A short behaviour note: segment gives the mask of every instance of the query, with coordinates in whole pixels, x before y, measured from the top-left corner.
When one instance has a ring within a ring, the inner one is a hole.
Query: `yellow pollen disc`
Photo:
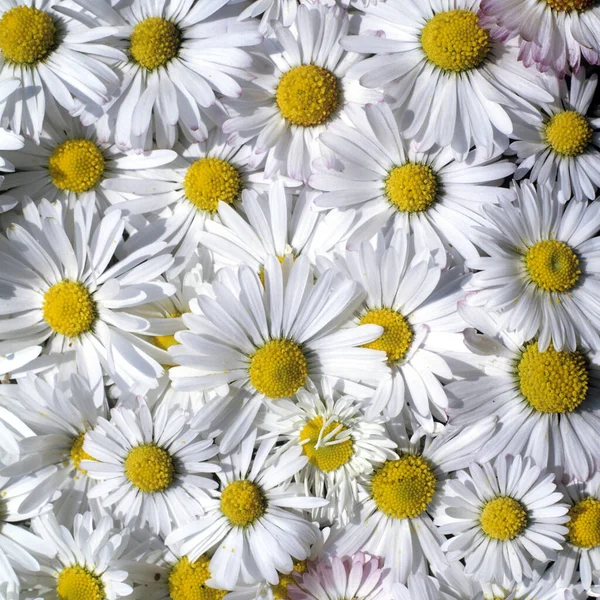
[[[129,52],[133,60],[141,66],[149,70],[161,67],[177,56],[181,43],[181,34],[178,28],[174,23],[160,17],[150,17],[138,23],[134,28],[131,36]]]
[[[175,474],[175,470],[172,457],[166,450],[154,444],[146,444],[132,448],[127,457],[124,464],[125,473],[127,477],[133,485],[143,492],[148,493],[152,493],[163,492],[169,488],[173,482]]]
[[[175,338],[174,334],[170,335],[157,336],[153,337],[153,341],[154,345],[166,351],[172,346],[180,344]],[[181,317],[181,313],[177,312],[168,316],[167,318],[176,318]]]
[[[436,200],[438,193],[438,184],[437,177],[433,170],[427,165],[412,163],[408,163],[392,169],[385,181],[385,193],[389,202],[395,206],[399,211],[409,213],[417,213],[425,211],[431,207]]]
[[[294,572],[301,574],[307,572],[308,569],[306,561],[300,561],[294,564],[292,573],[280,575],[278,584],[271,586],[274,600],[289,600],[287,589],[290,584],[296,584],[295,580],[293,576]]]
[[[364,345],[364,347],[376,350],[383,350],[387,353],[388,362],[394,363],[403,359],[410,347],[413,340],[413,332],[411,327],[407,320],[398,312],[387,308],[369,310],[360,320],[360,325],[369,324],[374,324],[382,326],[384,330],[381,336],[371,343]]]
[[[314,65],[301,65],[291,69],[282,75],[276,90],[276,103],[283,118],[295,125],[305,127],[312,127],[326,123],[331,117],[338,106],[340,99],[340,93],[338,79],[329,71],[322,67]]]
[[[509,497],[499,497],[489,501],[485,504],[480,517],[481,528],[488,537],[499,540],[506,541],[514,539],[523,533],[527,525],[528,520],[527,516],[527,512],[520,502]]]
[[[19,65],[32,65],[41,61],[49,55],[55,47],[57,31],[55,24],[49,14],[36,8],[25,6],[17,6],[6,11],[0,20],[0,49],[6,61]]]
[[[304,442],[302,446],[304,454],[308,457],[310,463],[319,469],[325,472],[335,471],[336,470],[349,462],[354,453],[352,440],[348,438],[339,443],[328,445],[318,445],[320,435],[322,441],[327,435],[339,427],[340,428],[336,436],[348,429],[346,426],[340,426],[339,422],[333,421],[323,428],[324,421],[322,416],[317,416],[306,423],[301,432],[299,438],[300,443]]]
[[[85,438],[85,432],[83,432],[75,438],[71,447],[70,457],[76,469],[83,474],[87,474],[86,470],[80,468],[80,464],[82,460],[94,460],[94,458],[88,454],[83,450],[83,446]]]
[[[209,568],[210,560],[207,556],[203,555],[197,560],[191,563],[186,555],[178,561],[170,571],[168,583],[169,587],[169,593],[172,600],[221,600],[228,592],[224,590],[219,590],[210,587],[204,584],[210,577],[210,573]]]
[[[478,25],[478,15],[470,10],[456,9],[434,15],[423,28],[421,35],[421,44],[427,59],[437,67],[445,71],[460,73],[476,68],[486,59],[491,47],[489,32]]]
[[[532,282],[545,291],[554,292],[567,292],[574,288],[578,282],[581,274],[580,264],[577,255],[569,245],[563,242],[555,240],[542,240],[527,250],[524,259],[526,269]]]
[[[221,511],[228,519],[232,525],[240,527],[245,527],[251,524],[264,515],[267,507],[267,500],[264,494],[258,485],[248,480],[240,480],[229,483],[222,493],[220,506]]]
[[[105,168],[105,160],[101,151],[92,141],[84,139],[72,139],[64,142],[56,147],[49,158],[48,167],[53,184],[59,189],[76,193],[82,193],[93,189],[102,179]]]
[[[305,384],[308,374],[307,361],[299,345],[292,340],[282,339],[275,339],[269,341],[257,350],[250,360],[249,372],[250,382],[255,389],[267,397],[276,399],[293,396],[299,388]]]
[[[183,185],[185,196],[199,210],[212,213],[216,212],[220,200],[230,205],[239,198],[242,190],[242,181],[239,173],[236,168],[226,161],[218,158],[207,157],[196,160],[187,170]]]
[[[563,12],[570,12],[574,10],[579,11],[584,11],[593,6],[595,0],[545,0],[550,7],[556,11]]]
[[[600,500],[593,498],[586,498],[573,505],[569,511],[570,520],[566,525],[569,531],[568,535],[568,539],[571,544],[581,548],[592,548],[600,546]]]
[[[539,412],[546,413],[569,413],[576,409],[586,397],[589,384],[589,375],[586,357],[578,352],[556,351],[551,344],[547,350],[539,352],[537,342],[528,345],[523,352],[517,368],[517,372],[521,393],[533,408]]]
[[[83,283],[64,280],[50,287],[44,296],[42,308],[44,319],[56,333],[69,337],[76,337],[91,330],[98,316],[96,304],[87,288]]]
[[[387,516],[396,519],[414,518],[423,513],[435,495],[436,478],[430,466],[422,457],[414,455],[403,455],[400,459],[387,461],[374,473],[371,484],[371,494],[379,510]]]
[[[593,135],[593,129],[587,118],[583,115],[575,111],[564,111],[553,116],[545,126],[544,135],[546,143],[558,154],[562,156],[572,157],[580,155],[585,152],[591,142]]]
[[[86,568],[78,565],[74,566],[66,567],[58,574],[56,590],[59,600],[104,600],[106,596],[101,578]]]

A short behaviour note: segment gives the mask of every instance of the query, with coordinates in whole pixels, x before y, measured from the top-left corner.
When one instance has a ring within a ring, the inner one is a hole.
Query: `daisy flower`
[[[456,478],[447,481],[443,493],[439,496],[440,508],[436,520],[441,532],[455,536],[444,544],[449,560],[465,560],[465,575],[487,582],[511,580],[520,582],[533,576],[532,561],[544,564],[555,559],[565,539],[568,507],[556,487],[553,474],[545,472],[529,458],[502,456],[493,463],[472,463],[468,470],[456,472]]]
[[[88,494],[90,498],[99,498],[104,507],[111,507],[116,517],[129,526],[148,527],[155,534],[167,535],[173,528],[191,521],[203,513],[203,504],[209,498],[206,491],[217,487],[210,474],[219,471],[219,466],[209,461],[219,451],[210,439],[203,439],[187,425],[189,418],[185,411],[161,403],[152,414],[145,400],[140,399],[132,407],[118,406],[110,411],[110,419],[99,418],[95,427],[86,434],[82,450],[89,455],[81,463],[90,478],[100,482]]]
[[[20,85],[13,92],[0,100],[0,123],[18,133],[22,133],[38,142],[46,114],[58,111],[58,105],[73,113],[81,103],[93,105],[97,108],[109,101],[119,84],[118,74],[108,66],[126,58],[125,54],[107,42],[106,38],[116,33],[116,29],[111,27],[101,27],[93,20],[81,18],[78,13],[62,5],[61,0],[0,0],[0,80],[17,79]]]
[[[480,9],[481,22],[491,28],[491,36],[497,39],[506,40],[518,36],[520,45],[519,58],[528,67],[535,64],[540,71],[547,71],[551,68],[562,74],[567,73],[571,67],[573,71],[579,70],[583,58],[592,64],[600,64],[600,8],[594,0],[502,0],[481,0]]]
[[[540,102],[551,102],[551,97],[517,58],[517,43],[502,44],[492,39],[489,31],[478,22],[479,0],[392,0],[362,8],[366,15],[361,21],[361,34],[343,38],[340,44],[349,51],[376,55],[366,59],[351,75],[360,75],[360,82],[367,87],[384,88],[393,98],[403,117],[400,126],[406,137],[415,137],[421,152],[437,144],[441,147],[450,146],[457,160],[463,160],[474,145],[489,158],[508,147],[508,137],[512,132],[512,115]]]
[[[485,209],[490,224],[481,230],[480,245],[489,256],[467,260],[467,266],[477,271],[469,281],[468,288],[476,293],[470,295],[469,301],[490,311],[502,311],[501,320],[502,327],[522,333],[526,341],[538,336],[539,349],[544,352],[551,342],[556,350],[568,349],[574,351],[580,342],[595,350],[600,348],[600,310],[596,302],[600,271],[599,254],[594,236],[600,228],[600,205],[596,203],[572,202],[563,207],[551,198],[551,192],[546,188],[537,189],[529,182],[513,186],[517,194],[517,201],[513,204],[501,200],[501,206],[490,206]]]
[[[396,444],[387,437],[385,429],[380,419],[369,420],[365,419],[360,402],[350,396],[337,394],[327,382],[322,382],[322,394],[302,388],[297,392],[297,401],[282,400],[273,404],[273,409],[267,414],[261,427],[278,436],[278,440],[284,442],[276,451],[285,452],[289,447],[301,446],[303,454],[309,459],[307,465],[295,475],[295,480],[302,484],[308,494],[326,498],[330,501],[327,506],[314,512],[318,520],[332,523],[345,524],[358,508],[358,479],[360,475],[368,474],[381,463],[397,456],[394,450]]]
[[[164,370],[145,350],[140,349],[134,334],[148,328],[148,321],[129,313],[128,308],[163,298],[173,292],[172,286],[157,279],[174,262],[171,256],[163,254],[166,243],[149,239],[145,234],[131,237],[123,244],[124,221],[118,212],[112,212],[94,225],[94,206],[85,207],[77,202],[73,212],[73,233],[67,225],[60,204],[52,205],[44,199],[37,210],[29,199],[23,203],[23,218],[9,226],[5,237],[0,237],[0,253],[4,266],[0,275],[2,286],[0,293],[0,355],[44,344],[46,353],[58,355],[74,350],[93,389],[100,390],[103,368],[121,389],[147,390],[157,385],[156,379]],[[120,260],[114,257],[119,246],[127,257]],[[103,394],[95,401],[98,407],[102,401]]]
[[[96,0],[91,4],[85,0],[74,0],[107,24],[118,28],[118,44],[125,53],[124,61],[118,65],[122,77],[119,96],[106,109],[114,131],[116,145],[124,149],[146,149],[151,146],[153,137],[160,148],[171,148],[177,140],[180,129],[188,140],[202,141],[206,139],[210,125],[225,116],[216,95],[238,97],[241,93],[240,81],[248,80],[252,61],[250,54],[244,49],[258,44],[263,40],[254,21],[238,23],[231,12],[223,8],[230,0],[221,0],[199,4],[190,0],[177,1],[159,0],[151,3],[141,0],[124,3],[118,3]]]
[[[525,342],[522,335],[505,333],[496,315],[463,304],[459,309],[465,320],[474,327],[465,331],[465,343],[474,354],[474,359],[482,358],[482,372],[473,369],[470,377],[448,384],[447,389],[450,397],[449,422],[456,425],[473,424],[488,416],[497,417],[500,428],[480,453],[479,460],[487,461],[501,454],[530,456],[539,465],[543,465],[555,471],[559,479],[564,472],[585,482],[595,469],[600,449],[600,354],[582,349],[557,351],[551,344],[543,351],[536,342]]]
[[[350,237],[350,247],[356,247],[358,242],[369,239],[389,223],[395,228],[413,232],[417,249],[431,248],[437,262],[443,267],[451,254],[466,258],[478,257],[475,244],[477,237],[476,225],[485,225],[485,220],[479,213],[482,205],[498,202],[500,198],[511,200],[515,197],[512,191],[499,187],[503,180],[514,173],[515,165],[497,157],[489,159],[474,151],[465,156],[465,162],[456,162],[450,148],[434,148],[427,152],[416,152],[400,132],[396,118],[387,104],[353,107],[347,110],[348,123],[335,121],[320,137],[321,142],[344,164],[342,169],[328,169],[316,162],[308,184],[322,192],[315,200],[316,207],[346,209],[355,207],[362,217],[362,224]]]
[[[362,60],[358,54],[345,52],[338,42],[349,30],[349,14],[338,7],[325,6],[318,2],[307,2],[299,5],[295,22],[289,27],[273,22],[274,32],[264,41],[266,72],[256,71],[252,87],[246,86],[239,100],[226,102],[235,115],[223,124],[224,133],[230,134],[231,144],[254,139],[254,159],[259,165],[266,155],[265,172],[268,178],[279,172],[295,179],[306,180],[310,174],[310,165],[313,159],[323,156],[331,162],[330,153],[320,145],[318,138],[328,125],[345,113],[348,103],[363,104],[380,101],[384,98],[378,91],[365,89],[347,75],[349,68]]]
[[[167,545],[177,544],[179,551],[185,554],[191,562],[207,552],[215,550],[208,567],[212,576],[208,583],[218,588],[233,589],[238,582],[250,582],[264,579],[273,585],[279,582],[279,573],[288,574],[294,567],[293,559],[304,560],[310,555],[310,547],[318,540],[318,527],[304,517],[301,511],[325,505],[327,500],[305,496],[300,485],[289,483],[290,478],[307,463],[307,457],[301,455],[301,448],[292,448],[276,458],[269,456],[276,440],[265,440],[259,445],[253,458],[257,430],[252,430],[233,453],[223,456],[221,463],[223,470],[219,472],[220,488],[206,504],[205,516],[172,532],[166,539]]]
[[[594,200],[600,181],[600,118],[592,118],[590,108],[597,84],[597,74],[586,79],[585,69],[581,69],[571,75],[569,86],[564,79],[557,82],[558,87],[552,103],[543,105],[534,114],[528,114],[524,120],[517,118],[512,137],[518,139],[509,146],[517,155],[519,166],[514,176],[519,179],[528,174],[531,180],[551,188],[555,197],[563,204],[572,198],[579,200]]]

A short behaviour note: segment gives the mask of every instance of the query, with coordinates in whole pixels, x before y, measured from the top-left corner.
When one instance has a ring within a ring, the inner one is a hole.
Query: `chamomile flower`
[[[220,488],[206,504],[206,515],[174,531],[166,539],[167,545],[177,544],[179,551],[195,562],[202,554],[215,550],[208,566],[212,577],[208,584],[225,589],[233,589],[238,583],[265,580],[272,584],[279,583],[279,573],[287,574],[293,570],[294,560],[304,560],[309,556],[311,545],[318,540],[318,528],[303,515],[301,511],[325,505],[324,499],[305,496],[300,485],[289,483],[290,478],[307,463],[307,457],[302,455],[300,448],[292,448],[275,458],[270,455],[276,440],[265,440],[259,445],[253,458],[257,430],[252,430],[234,452],[221,458],[223,470],[219,472]]]
[[[448,255],[457,255],[466,258],[479,256],[474,243],[477,239],[476,226],[486,224],[479,211],[482,205],[498,202],[500,198],[513,199],[514,193],[498,185],[515,171],[514,165],[498,157],[489,159],[474,151],[467,155],[464,162],[456,161],[450,148],[432,148],[428,153],[416,152],[399,131],[397,119],[387,104],[369,105],[364,110],[358,107],[348,108],[347,115],[350,124],[341,121],[333,123],[320,137],[321,142],[344,164],[342,169],[327,169],[322,163],[314,162],[315,173],[309,178],[309,185],[322,192],[315,200],[316,206],[331,209],[355,208],[362,217],[360,226],[351,236],[350,245],[356,247],[358,242],[369,239],[389,222],[394,228],[413,232],[417,249],[429,248],[440,265],[445,266]]]
[[[534,560],[544,564],[556,558],[564,543],[568,508],[554,481],[554,475],[543,470],[530,459],[519,456],[501,456],[493,463],[471,464],[469,469],[457,472],[455,479],[448,480],[439,499],[441,507],[436,519],[441,531],[454,536],[443,545],[450,560],[465,560],[465,575],[487,582],[521,581],[529,579],[534,575],[532,564]]]
[[[469,282],[468,287],[477,293],[471,295],[469,301],[490,311],[501,311],[501,326],[511,331],[519,331],[527,341],[537,336],[540,350],[545,351],[551,343],[556,350],[575,350],[580,342],[594,349],[600,348],[600,309],[595,301],[600,276],[597,245],[594,236],[600,228],[600,205],[596,203],[570,202],[565,207],[554,201],[549,190],[543,187],[536,190],[530,182],[513,186],[517,193],[517,201],[513,204],[502,201],[500,206],[490,206],[485,209],[490,224],[481,231],[480,245],[489,256],[467,260],[467,266],[478,271]]]
[[[266,72],[256,71],[252,87],[246,86],[239,100],[229,100],[227,104],[235,115],[223,124],[223,130],[230,135],[232,144],[254,139],[254,158],[258,165],[266,156],[265,171],[268,178],[279,172],[295,179],[306,180],[310,173],[310,163],[321,155],[331,162],[332,156],[319,142],[318,135],[345,113],[348,103],[364,104],[383,100],[383,96],[378,91],[365,89],[347,75],[349,68],[361,60],[360,55],[346,52],[339,44],[340,39],[347,34],[349,27],[349,15],[338,7],[325,6],[319,2],[306,2],[299,5],[296,19],[290,27],[273,22],[274,32],[264,41]]]
[[[23,216],[7,228],[6,237],[0,238],[0,251],[3,263],[0,297],[0,355],[44,344],[45,353],[58,355],[74,350],[93,389],[99,388],[104,370],[121,389],[147,390],[157,385],[156,379],[164,370],[151,355],[137,346],[135,333],[148,329],[148,321],[129,313],[128,308],[163,298],[172,293],[173,287],[158,278],[173,263],[173,257],[164,254],[166,243],[133,236],[123,243],[124,222],[118,212],[110,213],[95,225],[95,207],[77,203],[72,214],[73,224],[72,233],[60,204],[52,205],[44,199],[37,209],[29,199],[23,202]],[[126,258],[115,260],[115,251],[123,250]]]
[[[152,532],[166,535],[174,528],[190,521],[204,513],[203,504],[208,498],[207,491],[217,486],[210,476],[219,470],[219,466],[209,460],[219,452],[211,439],[204,439],[187,425],[189,419],[185,411],[161,403],[152,413],[146,402],[141,399],[131,406],[118,406],[110,411],[110,419],[99,419],[95,428],[86,434],[83,450],[88,456],[81,463],[90,478],[100,482],[88,494],[90,498],[98,498],[106,508],[111,507],[116,517],[129,526],[148,526]]]
[[[517,154],[519,166],[515,174],[517,180],[528,174],[531,180],[551,188],[555,197],[563,204],[572,198],[576,200],[594,200],[600,180],[600,118],[593,118],[589,113],[597,82],[597,74],[586,78],[585,68],[571,75],[569,86],[565,80],[558,80],[556,94],[551,104],[545,104],[536,111],[535,115],[529,114],[523,119],[517,118],[512,137],[518,139],[509,146]]]
[[[98,26],[96,21],[79,17],[78,12],[65,8],[59,0],[0,0],[0,79],[18,79],[18,88],[0,101],[0,123],[17,133],[21,133],[38,141],[46,115],[57,111],[59,106],[73,113],[81,102],[98,108],[108,101],[118,86],[119,78],[112,66],[119,60],[125,60],[125,54],[108,43],[107,38],[116,32],[115,28]]]
[[[528,110],[538,102],[551,102],[551,96],[517,59],[517,43],[501,43],[492,39],[489,31],[478,22],[479,0],[389,0],[361,9],[366,13],[361,22],[361,34],[343,38],[340,44],[349,51],[376,55],[367,59],[353,70],[353,75],[360,75],[360,81],[364,86],[382,88],[392,96],[403,117],[400,126],[405,136],[416,139],[420,150],[424,151],[437,144],[441,147],[450,146],[456,158],[462,161],[474,145],[489,158],[508,147],[508,137],[512,132],[512,116],[516,111]]]
[[[594,0],[481,0],[480,9],[480,20],[491,28],[492,37],[504,40],[519,36],[520,51],[518,56],[526,66],[536,65],[541,72],[554,69],[561,74],[568,72],[570,67],[575,71],[579,70],[583,58],[592,64],[598,64],[600,60],[600,8]]]
[[[367,420],[364,416],[361,403],[350,396],[339,396],[326,382],[321,385],[322,393],[299,389],[295,403],[284,399],[273,404],[261,427],[277,435],[279,440],[284,442],[276,452],[285,452],[289,447],[300,446],[303,453],[308,459],[306,466],[295,475],[295,480],[302,484],[307,493],[329,499],[328,505],[314,512],[318,520],[344,525],[359,507],[358,498],[358,480],[360,475],[367,474],[386,460],[398,457],[394,451],[396,444],[388,438],[381,419]]]

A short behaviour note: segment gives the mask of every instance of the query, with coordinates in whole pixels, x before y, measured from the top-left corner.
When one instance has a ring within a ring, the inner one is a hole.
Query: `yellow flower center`
[[[53,19],[45,12],[36,8],[25,6],[17,6],[6,11],[0,20],[0,49],[6,61],[19,65],[32,65],[41,61],[49,55],[56,46],[57,29]]]
[[[589,8],[593,6],[595,0],[546,0],[546,2],[550,7],[556,11],[563,12],[570,12],[573,10],[580,11],[584,11]]]
[[[294,572],[301,574],[307,572],[308,568],[306,561],[296,562],[291,573],[279,575],[279,581],[276,585],[272,585],[271,588],[274,600],[289,600],[288,592],[287,589],[290,584],[295,584],[296,582],[293,576]]]
[[[566,111],[557,114],[552,117],[545,126],[544,135],[546,143],[558,154],[562,156],[572,157],[580,155],[586,151],[593,137],[593,129],[587,118],[583,115],[575,111]]]
[[[301,432],[299,438],[304,453],[308,458],[310,463],[324,472],[334,471],[348,463],[354,454],[352,438],[346,438],[338,443],[333,443],[338,435],[349,429],[336,421],[329,422],[325,427],[323,417],[317,416],[306,423]],[[325,441],[324,438],[336,429],[335,435],[329,440]]]
[[[239,480],[228,484],[222,493],[220,507],[222,512],[228,519],[232,525],[240,527],[245,527],[251,524],[264,515],[267,507],[267,500],[264,494],[258,485],[248,480]]]
[[[293,396],[299,388],[305,384],[308,373],[307,361],[299,345],[292,340],[284,339],[274,339],[269,341],[257,350],[250,360],[249,373],[251,385],[259,392],[270,398],[281,398]]]
[[[406,163],[391,170],[385,182],[385,193],[389,202],[395,206],[399,211],[409,213],[416,213],[425,211],[431,207],[436,200],[438,192],[438,182],[437,177],[433,170],[427,165],[412,163]]]
[[[180,344],[175,338],[174,334],[169,335],[157,336],[153,336],[153,341],[154,345],[166,351],[172,346]],[[181,317],[181,313],[178,312],[171,314],[166,318],[176,318]]]
[[[100,577],[87,568],[78,565],[74,566],[66,567],[58,574],[56,591],[57,595],[60,600],[104,600],[106,596],[104,589],[104,585]]]
[[[322,67],[314,65],[301,65],[291,69],[282,75],[276,90],[276,103],[283,118],[295,125],[305,127],[311,127],[324,124],[330,119],[338,106],[340,99],[340,92],[338,80],[331,72]]]
[[[387,461],[374,473],[371,484],[371,494],[379,510],[389,517],[397,519],[414,518],[424,512],[434,496],[436,487],[436,478],[431,468],[424,458],[414,455],[403,455],[400,459]]]
[[[570,543],[581,548],[592,548],[600,546],[600,500],[593,498],[586,498],[573,505],[569,511],[570,521],[565,525],[569,528],[568,539]]]
[[[242,190],[242,181],[239,173],[236,168],[226,161],[218,158],[209,157],[196,160],[187,170],[183,185],[185,195],[190,202],[199,210],[211,213],[217,212],[219,201],[231,204],[239,198]]]
[[[380,350],[386,351],[388,362],[394,363],[403,359],[410,347],[413,340],[413,332],[411,327],[407,320],[398,312],[391,309],[383,308],[368,311],[360,320],[360,325],[369,324],[374,324],[382,326],[384,330],[382,334],[379,338],[368,344],[363,347]]]
[[[525,267],[531,279],[538,287],[550,292],[567,292],[574,288],[578,282],[582,272],[579,266],[579,260],[573,249],[566,243],[555,240],[543,240],[528,249],[524,257]]]
[[[85,432],[81,432],[74,440],[71,447],[70,453],[70,457],[76,469],[83,474],[87,474],[86,470],[80,468],[80,464],[82,460],[94,460],[94,458],[88,454],[83,450],[83,446],[85,438]]]
[[[427,22],[421,33],[421,44],[427,59],[437,67],[445,71],[460,73],[476,68],[486,59],[491,47],[490,36],[488,31],[479,26],[477,14],[469,10],[457,9],[437,14]]]
[[[91,330],[98,316],[96,304],[87,288],[83,283],[64,280],[50,287],[44,296],[42,308],[44,319],[56,333],[69,337],[76,337]]]
[[[219,590],[210,587],[204,584],[210,577],[210,573],[209,568],[210,560],[207,556],[203,555],[194,562],[190,562],[187,556],[182,557],[173,567],[170,572],[168,581],[169,589],[169,593],[172,600],[221,600],[228,592],[224,590]]]
[[[145,69],[152,70],[163,66],[177,56],[181,43],[181,32],[175,24],[160,17],[150,17],[138,23],[134,28],[131,36],[129,52],[133,60]]]
[[[93,189],[102,179],[105,168],[105,160],[101,151],[92,141],[84,139],[72,139],[64,142],[56,147],[49,158],[48,167],[53,184],[59,189],[76,193],[82,193]]]
[[[488,537],[499,540],[506,541],[514,539],[523,533],[527,525],[528,520],[527,516],[527,512],[521,503],[509,497],[498,497],[486,503],[481,513],[480,520],[481,528]]]
[[[146,444],[132,448],[129,453],[124,463],[125,473],[127,477],[133,485],[143,492],[150,493],[163,492],[169,488],[173,482],[175,475],[175,470],[172,457],[166,450],[154,444]]]
[[[539,412],[546,413],[568,413],[574,411],[583,401],[586,397],[589,385],[589,377],[587,361],[585,356],[579,352],[556,351],[551,344],[544,352],[539,352],[537,342],[528,345],[523,352],[518,364],[517,372],[521,393],[533,408]]]

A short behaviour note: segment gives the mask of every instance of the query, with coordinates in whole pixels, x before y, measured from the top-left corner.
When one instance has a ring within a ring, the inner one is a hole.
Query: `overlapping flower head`
[[[600,100],[597,83],[600,48],[600,3],[587,0],[0,0],[0,600],[544,600],[586,600],[600,595],[600,216]]]

